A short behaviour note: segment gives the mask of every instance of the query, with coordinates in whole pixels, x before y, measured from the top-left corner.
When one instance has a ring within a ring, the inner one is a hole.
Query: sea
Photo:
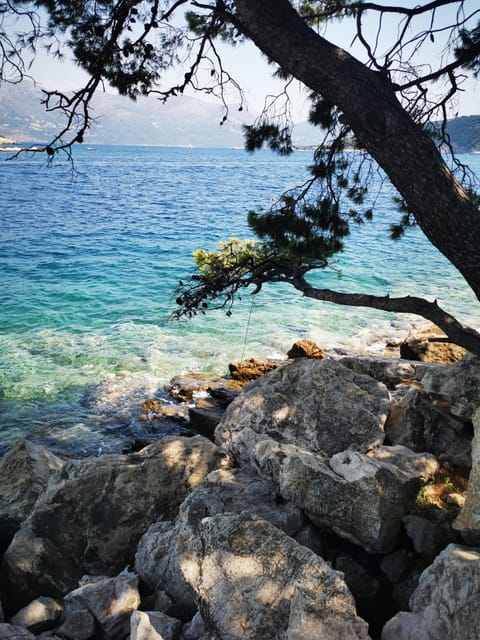
[[[331,352],[383,353],[387,340],[401,340],[411,329],[426,323],[415,316],[395,315],[366,309],[342,307],[306,299],[287,285],[268,285],[255,297],[246,292],[235,306],[231,318],[220,310],[180,321],[171,319],[178,280],[186,280],[193,271],[192,253],[196,248],[215,249],[219,241],[253,236],[246,223],[247,211],[268,208],[283,191],[306,181],[313,152],[304,150],[284,158],[264,149],[252,155],[241,149],[106,146],[78,147],[74,153],[74,167],[61,156],[49,164],[37,154],[0,158],[0,455],[21,437],[42,443],[60,455],[77,457],[124,451],[130,441],[189,430],[174,423],[158,425],[143,420],[141,406],[145,399],[166,399],[164,387],[174,375],[191,372],[227,374],[229,361],[257,357],[282,357],[298,338],[311,338]],[[409,230],[401,242],[388,239],[389,225],[397,220],[392,188],[384,185],[376,196],[374,221],[354,228],[344,247],[329,269],[310,274],[313,284],[345,291],[395,295],[421,295],[437,302],[470,326],[480,327],[480,306],[459,274],[417,229]],[[480,176],[480,155],[462,157]]]

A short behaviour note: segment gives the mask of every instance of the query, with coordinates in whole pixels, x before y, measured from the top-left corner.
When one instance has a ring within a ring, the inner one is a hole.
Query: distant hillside
[[[92,111],[96,121],[84,140],[88,144],[127,144],[206,147],[211,146],[235,147],[243,145],[242,124],[248,116],[233,109],[224,125],[219,125],[222,113],[219,105],[207,102],[195,97],[183,96],[171,99],[164,104],[153,97],[147,98],[143,97],[134,102],[118,95],[100,93],[95,98]],[[58,131],[62,121],[56,114],[46,113],[41,103],[42,91],[26,81],[18,85],[0,84],[0,136],[20,142],[25,141],[47,141]],[[448,129],[456,152],[471,152],[480,149],[480,116],[467,116],[449,120]],[[293,139],[296,146],[314,146],[322,136],[311,124],[304,122],[295,125]]]
[[[448,122],[447,131],[451,138],[455,150],[459,153],[467,153],[475,151],[480,151],[480,116],[475,115],[473,116],[464,116],[453,119]]]
[[[222,115],[221,106],[187,96],[171,99],[164,104],[153,97],[141,97],[135,102],[117,95],[99,93],[94,100],[92,113],[96,121],[85,137],[85,143],[102,144],[120,144],[196,146],[241,146],[243,140],[241,128],[242,121],[234,113],[223,126],[219,125]],[[42,92],[29,83],[25,82],[19,85],[0,84],[0,135],[18,141],[46,141],[57,132],[63,120],[56,114],[46,113],[41,102]]]

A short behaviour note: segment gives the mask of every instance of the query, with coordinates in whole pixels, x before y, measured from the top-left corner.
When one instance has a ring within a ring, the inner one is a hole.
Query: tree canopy
[[[416,313],[439,325],[452,340],[480,356],[480,336],[432,302],[407,296],[403,298],[344,293],[315,287],[306,280],[309,271],[326,267],[334,254],[341,250],[352,225],[368,222],[375,213],[372,174],[377,171],[396,188],[399,216],[390,233],[398,239],[410,225],[418,225],[430,241],[457,268],[480,301],[480,219],[475,177],[451,153],[446,123],[467,75],[480,74],[480,9],[476,0],[433,0],[429,2],[379,3],[360,0],[212,0],[156,0],[22,1],[0,2],[0,81],[20,81],[28,72],[28,55],[43,45],[56,57],[68,46],[78,64],[89,74],[87,83],[75,92],[45,91],[45,109],[65,114],[65,126],[42,150],[50,155],[82,142],[87,129],[94,125],[89,107],[93,95],[107,83],[128,97],[155,94],[163,101],[190,88],[216,95],[224,106],[223,122],[232,108],[242,110],[246,104],[242,89],[224,65],[219,47],[221,41],[240,48],[244,40],[252,41],[286,85],[283,93],[266,101],[266,107],[255,123],[245,128],[246,149],[253,151],[265,145],[284,155],[293,152],[289,111],[289,89],[295,81],[303,86],[310,102],[310,119],[322,132],[307,182],[280,196],[270,210],[249,213],[249,225],[257,237],[257,242],[225,242],[218,252],[197,252],[197,271],[189,282],[179,284],[177,316],[195,314],[216,305],[229,307],[240,290],[252,286],[257,293],[266,281],[289,282],[304,295],[341,304],[362,305],[388,311]],[[351,40],[342,46],[336,39],[340,22],[350,28]],[[229,87],[236,91],[236,103],[232,106]],[[178,81],[170,81],[175,68]]]

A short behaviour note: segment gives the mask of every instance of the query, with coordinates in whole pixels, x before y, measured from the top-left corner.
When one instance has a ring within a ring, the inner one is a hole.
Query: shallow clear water
[[[179,279],[187,277],[192,268],[191,252],[198,247],[215,248],[217,242],[232,236],[249,237],[245,212],[260,205],[266,207],[285,189],[302,181],[312,157],[304,151],[282,159],[264,150],[252,156],[240,150],[127,147],[98,147],[95,151],[77,150],[75,175],[61,162],[48,167],[37,157],[0,162],[0,451],[8,447],[14,440],[27,435],[75,454],[117,450],[127,439],[142,435],[145,427],[137,417],[142,400],[159,393],[170,376],[187,371],[225,372],[230,359],[283,354],[298,337],[310,337],[328,348],[381,350],[386,337],[402,337],[418,319],[347,308],[306,300],[287,287],[267,287],[254,301],[246,294],[230,319],[220,312],[190,321],[170,322],[168,318],[175,305],[172,293]],[[479,306],[455,270],[416,230],[396,244],[388,239],[388,226],[395,218],[388,189],[378,199],[375,223],[356,229],[336,264],[343,277],[334,271],[313,274],[314,281],[346,290],[396,295],[408,293],[437,298],[441,304],[474,326],[479,326]],[[480,170],[480,156],[470,156],[469,160]]]

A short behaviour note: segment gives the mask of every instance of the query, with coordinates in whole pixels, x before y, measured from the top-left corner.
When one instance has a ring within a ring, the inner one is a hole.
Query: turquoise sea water
[[[175,306],[173,291],[179,279],[187,277],[192,268],[191,252],[200,246],[212,249],[220,239],[250,236],[245,220],[249,208],[268,205],[286,188],[302,182],[312,155],[301,151],[288,158],[278,158],[266,150],[250,156],[241,150],[128,147],[101,147],[76,151],[76,173],[61,161],[48,168],[39,157],[0,162],[0,451],[7,449],[15,439],[29,435],[55,448],[81,454],[119,450],[126,440],[144,435],[138,412],[143,399],[154,396],[173,375],[187,371],[226,372],[230,359],[284,354],[298,337],[310,337],[330,349],[382,350],[386,337],[401,338],[419,319],[308,301],[286,287],[267,287],[254,301],[246,294],[230,319],[220,312],[190,321],[170,322],[169,315]],[[473,326],[480,326],[480,307],[449,263],[414,229],[401,243],[388,240],[388,225],[396,218],[388,188],[377,198],[375,223],[356,229],[332,271],[314,274],[315,281],[344,290],[396,295],[408,293],[434,298]],[[480,174],[480,155],[466,158]]]

